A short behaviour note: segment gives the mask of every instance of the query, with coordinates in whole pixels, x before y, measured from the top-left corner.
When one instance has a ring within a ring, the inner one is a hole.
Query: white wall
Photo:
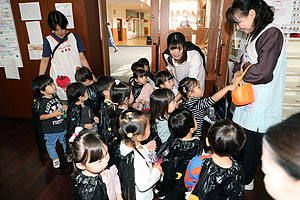
[[[123,25],[122,23],[123,28],[125,28],[127,27],[126,20],[126,10],[123,8],[117,6],[113,4],[109,4],[108,2],[107,7],[107,19],[110,24],[111,27],[113,28],[117,28],[117,19],[122,19]],[[116,12],[114,15],[113,10],[117,11]]]

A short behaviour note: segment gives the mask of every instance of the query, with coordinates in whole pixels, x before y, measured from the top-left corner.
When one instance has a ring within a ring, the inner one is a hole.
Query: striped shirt
[[[191,111],[193,114],[197,123],[197,129],[194,134],[195,134],[195,136],[201,137],[202,131],[202,127],[203,121],[205,114],[205,110],[210,106],[214,104],[215,102],[212,97],[204,98],[199,98],[195,97],[195,98],[188,99],[184,102],[183,106],[187,109]]]

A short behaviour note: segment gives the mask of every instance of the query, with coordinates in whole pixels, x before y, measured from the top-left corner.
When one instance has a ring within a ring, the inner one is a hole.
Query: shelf
[[[296,113],[300,112],[300,107],[295,107],[297,108],[293,107],[283,107],[282,118],[284,120],[286,119],[292,115]]]
[[[287,80],[285,87],[285,91],[295,91],[300,92],[300,82],[288,82]]]
[[[286,107],[300,107],[300,97],[299,92],[297,95],[297,92],[285,92],[284,101],[283,106]]]
[[[300,52],[288,52],[286,53],[287,59],[299,59],[300,57]]]

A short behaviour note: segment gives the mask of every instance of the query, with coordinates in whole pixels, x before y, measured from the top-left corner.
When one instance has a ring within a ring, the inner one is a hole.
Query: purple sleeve
[[[258,63],[251,66],[243,78],[244,81],[249,82],[255,84],[265,84],[273,80],[273,71],[277,65],[277,61],[281,53],[283,45],[284,39],[282,34],[280,30],[276,27],[272,27],[264,32],[257,40],[255,45],[258,56]],[[246,63],[243,67],[244,71],[248,67],[250,63]]]
[[[45,37],[43,40],[43,50],[42,57],[50,57],[52,52],[51,49],[49,42]]]
[[[85,52],[86,50],[84,47],[84,46],[79,36],[78,35],[73,33],[76,39],[77,43],[78,52],[81,53],[81,52]]]

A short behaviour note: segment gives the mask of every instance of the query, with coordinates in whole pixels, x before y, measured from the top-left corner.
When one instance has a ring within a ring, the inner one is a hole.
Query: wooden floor
[[[150,45],[146,45],[146,36],[141,36],[143,37],[136,37],[131,39],[120,41],[114,41],[117,46],[152,46]]]
[[[60,169],[54,169],[48,155],[46,158],[46,165],[42,166],[39,160],[33,132],[33,123],[29,120],[0,119],[0,199],[8,200],[9,199],[49,199],[53,200],[62,199],[73,199],[71,192],[72,188],[72,177],[71,179],[72,166],[64,162],[64,166]],[[252,192],[246,190],[243,200],[266,200],[271,199],[266,193],[262,181],[263,176],[261,170],[258,170],[255,181],[255,188]],[[61,156],[62,154],[62,149],[60,145],[58,145],[58,151]]]

